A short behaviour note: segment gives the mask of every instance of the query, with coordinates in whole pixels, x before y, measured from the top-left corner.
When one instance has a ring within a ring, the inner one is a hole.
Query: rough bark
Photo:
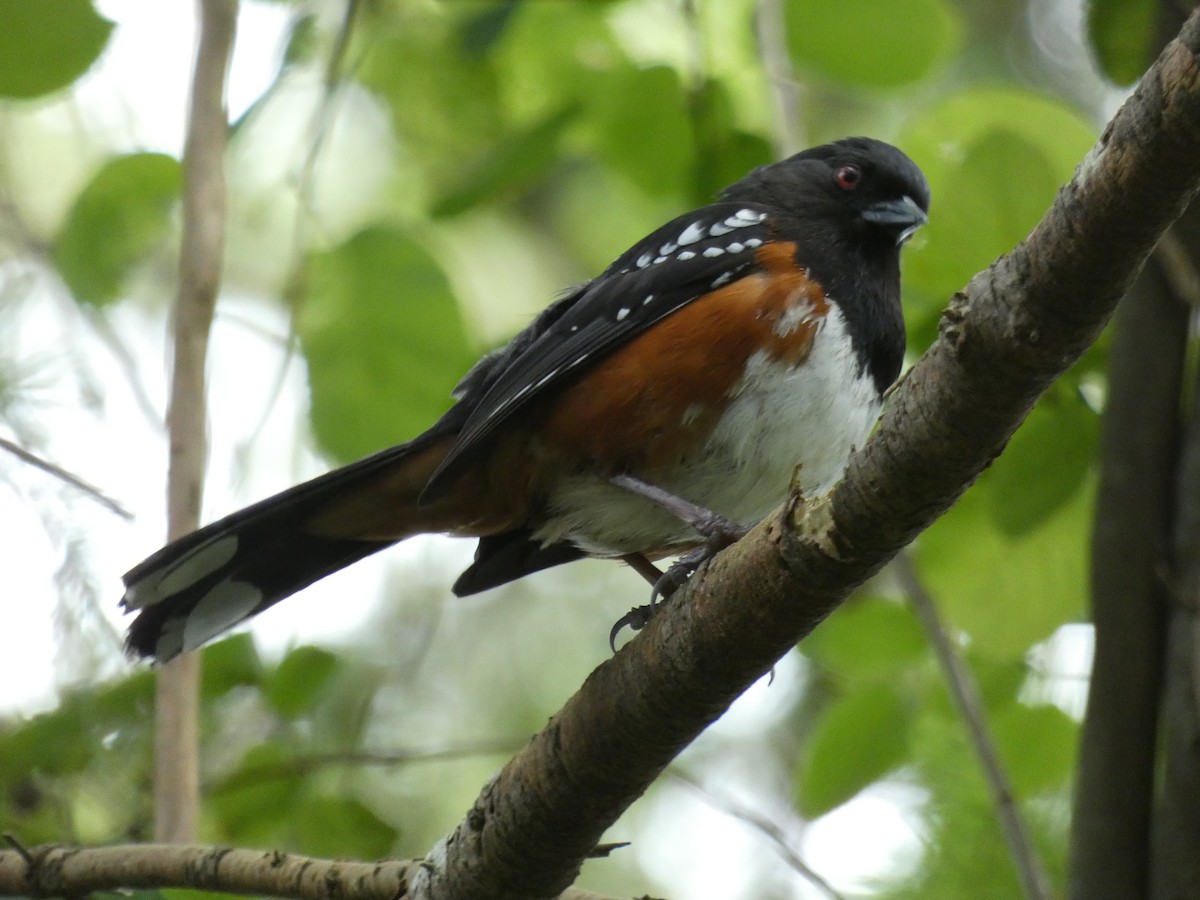
[[[1200,11],[1156,63],[1030,237],[957,294],[944,316],[938,340],[896,392],[876,434],[851,462],[845,478],[827,498],[810,504],[794,497],[785,509],[710,563],[644,631],[592,675],[545,729],[488,785],[458,828],[434,850],[410,891],[421,900],[552,897],[572,882],[588,849],[670,761],[743,691],[847,596],[956,500],[1003,447],[1041,392],[1093,342],[1163,232],[1195,196],[1200,180]]]
[[[1092,591],[1095,655],[1080,749],[1070,847],[1070,898],[1155,898],[1161,900],[1194,896],[1197,885],[1198,770],[1195,745],[1197,729],[1194,689],[1186,670],[1194,654],[1185,594],[1170,590],[1171,542],[1175,538],[1177,567],[1188,502],[1186,473],[1177,474],[1189,311],[1200,292],[1195,273],[1200,257],[1200,207],[1193,205],[1174,227],[1124,302],[1110,359],[1109,388],[1101,450],[1101,481],[1093,536]],[[1166,45],[1194,5],[1161,0],[1158,45]],[[1176,887],[1190,884],[1192,892],[1177,893]],[[1190,489],[1200,489],[1193,474]]]
[[[1190,408],[1179,457],[1172,558],[1168,579],[1169,596],[1163,702],[1161,710],[1163,759],[1158,801],[1152,828],[1150,897],[1154,900],[1182,900],[1200,896],[1200,768],[1200,634],[1200,380],[1193,365]],[[1200,259],[1200,240],[1190,243],[1192,260]],[[1196,236],[1200,238],[1200,210],[1195,210]],[[1192,289],[1200,294],[1200,279]]]
[[[390,860],[371,863],[319,859],[273,851],[255,851],[213,846],[148,845],[97,847],[39,846],[0,853],[0,896],[49,897],[82,897],[94,892],[137,889],[186,888],[232,894],[323,900],[352,898],[356,900],[392,900],[403,895],[413,872],[421,865],[421,860]],[[606,900],[603,896],[580,890],[566,890],[558,900]]]
[[[1165,568],[1179,418],[1178,403],[1186,335],[1186,310],[1177,302],[1157,268],[1149,265],[1126,297],[1116,319],[1109,369],[1109,388],[1101,435],[1101,473],[1092,539],[1091,588],[1095,646],[1086,717],[1082,729],[1072,825],[1070,861],[1070,896],[1082,900],[1099,896],[1144,898],[1149,870],[1149,832],[1152,808],[1166,616]]]

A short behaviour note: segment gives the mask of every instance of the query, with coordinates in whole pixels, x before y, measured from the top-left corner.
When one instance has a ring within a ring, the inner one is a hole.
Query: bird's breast
[[[671,460],[659,460],[631,474],[735,521],[752,525],[783,501],[794,476],[809,497],[826,492],[840,478],[853,448],[862,446],[881,410],[881,396],[853,347],[845,320],[835,303],[829,303],[802,355],[782,355],[768,348],[747,355],[740,376],[728,389],[702,438]],[[610,485],[601,474],[586,472],[562,478],[549,496],[549,515],[537,536],[548,542],[566,539],[594,555],[610,556],[697,543],[696,532],[650,501]],[[681,429],[712,414],[712,405],[698,403],[683,409],[678,425]],[[798,306],[792,315],[780,317],[773,327],[780,332],[812,325]]]

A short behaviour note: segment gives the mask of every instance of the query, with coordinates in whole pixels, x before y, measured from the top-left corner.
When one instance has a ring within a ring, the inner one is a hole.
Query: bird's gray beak
[[[865,209],[861,214],[863,219],[869,222],[886,227],[896,232],[898,245],[903,243],[917,230],[928,221],[927,213],[910,196],[906,195],[898,200],[889,200],[876,203]]]

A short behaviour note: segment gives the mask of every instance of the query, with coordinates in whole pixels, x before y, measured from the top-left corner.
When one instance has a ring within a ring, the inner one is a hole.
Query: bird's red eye
[[[838,168],[835,173],[835,178],[838,186],[845,190],[852,190],[856,188],[861,178],[862,172],[856,165],[845,165]]]

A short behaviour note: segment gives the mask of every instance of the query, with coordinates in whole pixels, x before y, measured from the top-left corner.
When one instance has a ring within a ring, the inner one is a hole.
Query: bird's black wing
[[[450,453],[430,480],[422,499],[428,501],[437,497],[485,447],[488,438],[522,408],[560,386],[686,304],[751,272],[756,264],[755,250],[770,239],[767,206],[744,202],[719,202],[679,217],[632,246],[602,274],[548,309],[505,348],[487,357],[463,379],[456,394],[471,409]]]

